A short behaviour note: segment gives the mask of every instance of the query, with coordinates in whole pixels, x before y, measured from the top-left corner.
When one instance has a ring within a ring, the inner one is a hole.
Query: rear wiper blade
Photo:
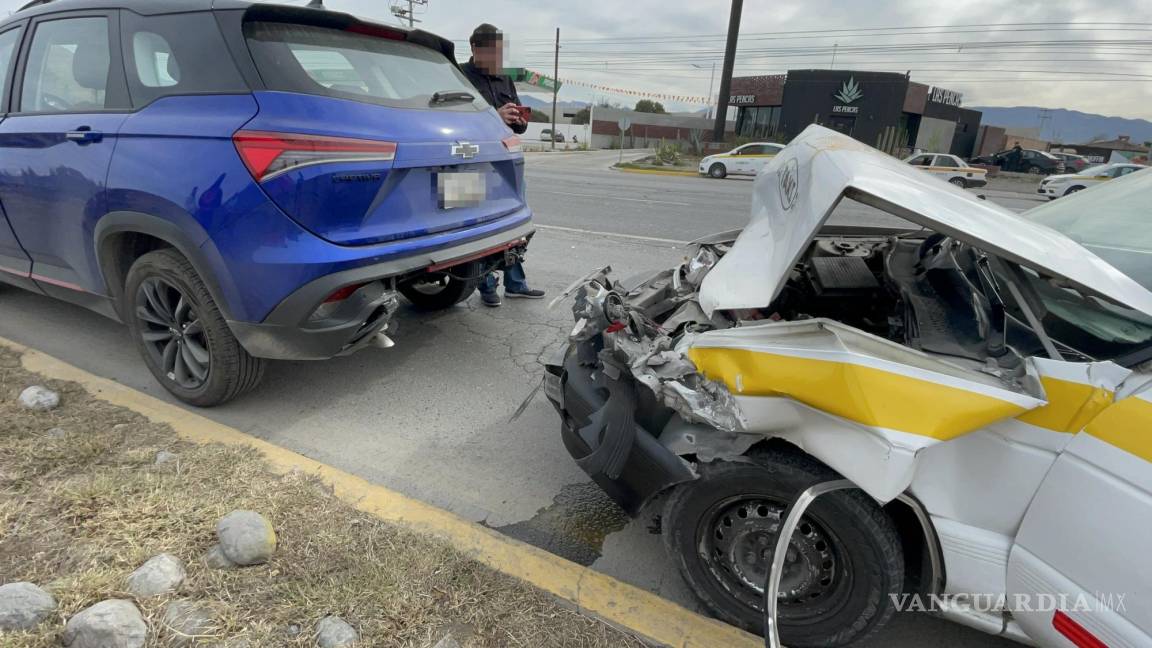
[[[459,101],[473,101],[476,97],[472,94],[465,91],[448,91],[444,92],[434,92],[429,103],[433,105]]]

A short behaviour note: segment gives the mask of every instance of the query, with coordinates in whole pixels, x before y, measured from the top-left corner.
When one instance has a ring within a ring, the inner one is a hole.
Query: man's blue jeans
[[[518,262],[514,264],[508,265],[503,268],[505,288],[514,292],[520,292],[528,290],[528,286],[522,263]],[[479,289],[482,294],[490,294],[495,293],[499,282],[498,282],[495,270],[484,277],[480,284]]]

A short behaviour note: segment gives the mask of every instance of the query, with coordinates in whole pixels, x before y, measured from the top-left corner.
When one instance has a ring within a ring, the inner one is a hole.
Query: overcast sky
[[[911,72],[913,80],[962,91],[965,105],[1033,105],[1152,120],[1152,0],[745,0],[740,54],[737,58],[736,75],[784,73],[789,68],[831,67],[830,46],[837,44],[835,68]],[[476,24],[489,21],[504,30],[511,42],[508,63],[551,74],[554,29],[561,28],[560,77],[610,87],[677,95],[708,95],[713,62],[719,70],[729,6],[728,0],[431,0],[416,9],[420,27],[463,42]],[[325,0],[327,7],[396,24],[391,5],[408,6],[404,0]],[[929,43],[952,43],[956,47],[937,51],[850,52],[861,46],[903,46]],[[595,96],[631,105],[635,97],[607,95],[571,85],[561,91],[561,99],[589,100]],[[982,50],[980,44],[995,41],[1046,41],[1050,44],[1007,50]],[[26,0],[0,0],[0,10],[13,10]],[[794,32],[833,30],[854,30],[833,35]],[[467,59],[467,43],[458,44],[458,58]],[[953,26],[949,29],[908,30],[928,26]],[[818,53],[795,50],[800,47],[824,49]],[[684,104],[668,107],[683,110],[700,107]],[[960,28],[984,23],[1000,27]],[[905,29],[869,32],[865,30],[894,27]],[[1022,28],[1009,23],[1030,23]]]
[[[745,0],[741,34],[789,31],[984,24],[1093,22],[1103,29],[1117,30],[1143,22],[1138,31],[1079,30],[990,33],[979,28],[971,32],[929,35],[781,39],[769,36],[742,42],[744,49],[838,44],[842,46],[936,42],[973,42],[997,40],[1146,40],[1151,44],[1134,49],[1130,43],[1098,47],[1081,46],[1058,51],[1038,49],[994,52],[945,52],[922,55],[872,53],[837,57],[836,68],[903,71],[913,68],[912,79],[961,91],[967,105],[1035,105],[1066,108],[1109,115],[1152,119],[1152,0]],[[422,27],[452,39],[465,39],[476,24],[487,21],[500,26],[513,41],[509,64],[527,64],[541,72],[551,72],[550,43],[558,26],[561,30],[560,76],[615,87],[673,94],[707,95],[713,61],[718,63],[728,22],[728,0],[428,0],[428,6],[418,9]],[[695,40],[683,46],[684,51],[705,50],[697,59],[684,55],[650,70],[625,69],[628,51],[671,52],[673,43],[628,45],[575,39],[717,35],[712,41]],[[792,68],[829,67],[831,56],[737,59],[736,75],[780,73]],[[325,0],[330,7],[392,21],[388,0]],[[1068,75],[1062,69],[1141,75],[1146,77]],[[581,52],[579,69],[565,69],[565,49]],[[572,88],[560,98],[589,99],[592,93]],[[586,64],[596,59],[595,51],[608,51],[599,70]],[[983,70],[1044,70],[1050,74]],[[1079,59],[1059,64],[1055,59]],[[625,104],[636,99],[619,97]]]

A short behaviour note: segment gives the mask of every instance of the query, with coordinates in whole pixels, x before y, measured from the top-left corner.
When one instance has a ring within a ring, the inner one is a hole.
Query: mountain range
[[[1071,110],[1048,109],[1049,120],[1043,125],[1041,138],[1056,142],[1074,144],[1103,139],[1113,139],[1126,134],[1133,142],[1140,143],[1152,140],[1152,122],[1142,119],[1133,119],[1100,115]],[[1040,119],[1043,108],[1031,106],[1011,107],[988,107],[972,106],[971,109],[983,112],[980,124],[1016,128],[1037,128],[1041,126]]]

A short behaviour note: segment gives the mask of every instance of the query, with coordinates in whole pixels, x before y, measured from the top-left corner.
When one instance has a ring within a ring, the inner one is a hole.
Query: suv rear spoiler
[[[455,47],[450,40],[423,30],[409,30],[394,26],[364,20],[350,14],[319,8],[298,7],[272,4],[252,4],[244,13],[243,21],[257,21],[299,23],[349,31],[409,42],[432,49],[441,53],[456,66]]]

